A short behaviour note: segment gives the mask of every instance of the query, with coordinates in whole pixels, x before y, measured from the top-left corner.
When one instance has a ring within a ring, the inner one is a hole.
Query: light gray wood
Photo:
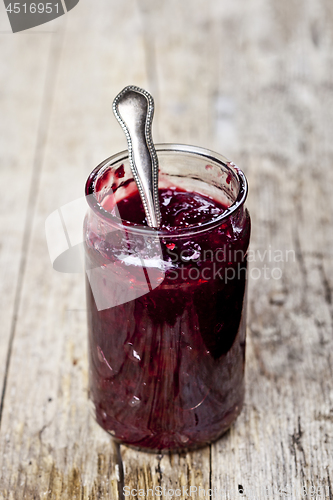
[[[247,359],[247,394],[245,408],[233,429],[212,448],[212,481],[223,494],[223,498],[236,498],[239,484],[247,498],[301,498],[305,486],[309,498],[331,498],[333,445],[332,422],[332,303],[331,299],[332,239],[331,163],[332,157],[332,89],[329,84],[331,62],[331,20],[325,18],[325,4],[316,2],[274,2],[271,12],[265,12],[265,2],[256,2],[244,17],[241,28],[237,12],[229,19],[235,40],[241,37],[246,57],[234,61],[234,74],[239,84],[232,93],[241,106],[240,123],[238,128],[239,150],[234,159],[247,171],[250,187],[249,205],[253,221],[252,246],[257,258],[250,266],[261,270],[261,279],[251,279],[249,290],[249,319]],[[260,255],[265,249],[282,250],[284,262],[278,263],[266,258],[265,263],[270,269],[281,268],[282,279],[265,279]],[[249,14],[256,25],[256,30],[250,21]]]
[[[167,491],[181,488],[181,498],[186,498],[186,487],[212,489],[216,498],[278,499],[333,498],[333,359],[332,350],[333,230],[332,174],[333,150],[332,116],[333,102],[333,10],[331,0],[271,0],[236,0],[232,3],[200,0],[120,2],[104,0],[98,6],[91,0],[84,1],[58,22],[56,34],[44,34],[38,60],[31,57],[21,71],[22,78],[13,89],[14,75],[1,58],[0,71],[5,78],[4,95],[19,123],[8,128],[1,122],[6,138],[0,145],[8,162],[19,161],[19,173],[30,186],[33,160],[32,139],[36,145],[38,109],[48,124],[42,135],[39,184],[31,228],[20,218],[21,204],[16,207],[11,224],[2,220],[1,243],[7,248],[6,230],[15,227],[2,267],[17,279],[23,232],[30,235],[16,327],[7,379],[0,433],[0,499],[121,498],[123,486],[145,490],[159,486]],[[83,276],[57,274],[51,268],[46,249],[43,226],[46,217],[56,208],[80,196],[88,172],[107,156],[127,147],[121,130],[112,115],[112,99],[128,83],[144,87],[154,95],[156,107],[153,130],[154,142],[181,142],[208,147],[229,157],[245,171],[250,187],[248,206],[253,220],[250,269],[246,382],[247,390],[245,406],[238,420],[219,442],[193,453],[169,455],[147,454],[114,444],[90,417],[87,402],[87,353]],[[7,279],[2,286],[9,291],[0,309],[4,318],[0,360],[0,386],[4,378],[4,366],[14,305],[15,287]],[[16,62],[24,58],[27,42],[36,50],[31,34],[14,38],[3,37]],[[28,128],[24,141],[28,169],[24,173],[21,155],[12,153],[16,129],[21,135]],[[17,109],[15,102],[24,97],[23,78],[32,89],[29,108]],[[56,78],[47,84],[47,102],[38,95],[48,69]],[[28,197],[19,182],[20,203],[27,203]],[[192,499],[205,498],[192,490]],[[301,496],[304,485],[309,495]]]
[[[36,37],[14,38],[0,33],[2,61],[0,68],[1,89],[0,96],[1,117],[0,126],[1,176],[0,214],[1,226],[0,265],[0,292],[1,296],[0,307],[1,326],[0,341],[0,396],[2,393],[4,380],[17,312],[18,303],[22,285],[22,274],[25,268],[26,246],[28,242],[31,219],[30,210],[34,203],[33,193],[30,189],[30,185],[38,175],[40,164],[40,152],[42,136],[42,105],[45,92],[46,69],[49,53],[50,36],[46,34],[43,46],[40,50]],[[35,61],[34,55],[39,49],[39,62]],[[28,50],[26,57],[22,57],[23,48]],[[35,85],[26,85],[33,80]],[[19,73],[23,78],[16,78]]]

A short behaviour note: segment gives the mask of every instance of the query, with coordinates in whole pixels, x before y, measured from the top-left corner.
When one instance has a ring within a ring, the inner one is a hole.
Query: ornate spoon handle
[[[123,129],[127,138],[130,164],[134,179],[138,187],[149,227],[159,228],[160,223],[160,211],[158,195],[158,160],[152,138],[151,129],[154,110],[154,102],[152,96],[146,91],[140,88],[133,86],[127,86],[115,98],[113,104],[113,110],[116,117]]]

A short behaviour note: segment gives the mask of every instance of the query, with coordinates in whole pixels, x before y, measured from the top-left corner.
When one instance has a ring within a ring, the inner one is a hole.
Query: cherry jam
[[[242,203],[228,218],[220,219],[228,207],[198,192],[188,192],[172,186],[159,191],[161,214],[161,231],[158,235],[158,250],[140,234],[134,236],[130,230],[147,225],[144,210],[137,190],[116,203],[104,203],[105,210],[118,210],[117,214],[124,222],[122,229],[108,231],[96,212],[88,214],[85,225],[87,269],[101,269],[96,286],[107,294],[113,292],[112,280],[105,277],[111,267],[116,277],[121,277],[133,297],[110,307],[97,308],[91,284],[87,278],[87,297],[90,364],[90,396],[94,404],[97,422],[118,441],[147,450],[175,450],[199,447],[215,440],[225,432],[241,411],[244,396],[246,255],[250,236],[250,218]],[[217,221],[207,228],[207,222]],[[137,255],[143,255],[138,265]]]

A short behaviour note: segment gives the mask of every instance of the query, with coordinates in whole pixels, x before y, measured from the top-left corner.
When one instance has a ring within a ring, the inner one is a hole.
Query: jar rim
[[[193,154],[192,155],[205,158],[219,164],[236,176],[239,183],[239,191],[236,199],[223,213],[211,220],[199,224],[194,224],[187,227],[178,227],[173,230],[159,229],[141,225],[134,225],[128,221],[120,219],[103,208],[94,195],[95,181],[100,170],[113,164],[124,161],[128,159],[128,151],[125,150],[115,154],[101,162],[91,173],[88,178],[85,187],[85,194],[89,207],[100,216],[111,224],[137,234],[146,235],[153,232],[157,236],[165,238],[179,236],[188,236],[193,233],[198,234],[218,226],[238,210],[244,203],[247,197],[248,191],[248,184],[244,172],[222,155],[202,147],[173,143],[163,143],[154,145],[157,153],[169,152]]]

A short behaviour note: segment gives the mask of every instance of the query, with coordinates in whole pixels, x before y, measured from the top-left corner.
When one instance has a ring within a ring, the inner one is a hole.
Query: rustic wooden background
[[[333,0],[98,0],[81,0],[77,7],[57,21],[15,35],[11,33],[2,1],[0,8],[0,143],[1,161],[0,303],[1,323],[0,346],[0,499],[123,499],[124,486],[142,490],[160,485],[164,488],[163,500],[172,496],[170,489],[183,488],[181,498],[203,499],[193,487],[211,489],[217,499],[333,499],[333,159]],[[113,97],[127,84],[140,85],[153,93],[156,104],[154,134],[155,142],[180,142],[208,147],[225,155],[245,170],[251,188],[247,204],[253,219],[251,276],[249,289],[246,397],[244,410],[231,430],[214,445],[192,453],[169,455],[144,454],[114,444],[90,416],[87,400],[87,352],[83,276],[56,273],[50,265],[44,234],[44,221],[52,211],[82,195],[86,176],[101,160],[126,147],[124,136],[111,111]]]

